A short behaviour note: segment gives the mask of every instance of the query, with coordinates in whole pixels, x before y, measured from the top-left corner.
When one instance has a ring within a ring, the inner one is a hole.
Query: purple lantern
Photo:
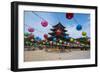
[[[48,22],[44,20],[44,21],[41,22],[41,24],[44,28],[45,27],[48,25]]]
[[[66,18],[68,19],[72,19],[74,16],[74,14],[72,13],[66,13]]]
[[[48,35],[46,34],[44,34],[44,38],[47,39],[48,37]]]
[[[29,27],[28,30],[30,32],[34,32],[34,29],[31,27]]]

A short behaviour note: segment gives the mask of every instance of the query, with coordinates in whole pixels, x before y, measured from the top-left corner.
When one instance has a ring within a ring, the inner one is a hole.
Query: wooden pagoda
[[[69,36],[69,34],[65,33],[68,31],[64,29],[66,28],[59,22],[59,23],[54,26],[53,27],[51,30],[52,32],[48,34],[50,35],[49,40],[53,40],[53,38],[55,38],[59,40],[59,39],[62,40],[66,40],[66,36]]]

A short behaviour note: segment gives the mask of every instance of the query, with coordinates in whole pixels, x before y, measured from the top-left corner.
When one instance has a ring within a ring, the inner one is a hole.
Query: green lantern
[[[62,43],[62,40],[58,41],[61,43]]]
[[[60,45],[58,42],[57,45]]]
[[[24,42],[28,45],[28,41]]]
[[[37,45],[38,44],[34,43],[34,47],[37,47]]]
[[[39,46],[42,46],[42,44],[39,44]]]
[[[86,32],[82,32],[82,36],[86,36],[88,34]]]
[[[24,36],[25,40],[27,37],[28,36]]]
[[[74,39],[72,38],[69,40],[72,42],[74,42]]]
[[[48,42],[46,42],[46,45],[48,45]]]
[[[30,34],[26,32],[26,33],[23,34],[26,36],[28,36]]]
[[[30,43],[30,46],[32,46],[32,43]]]

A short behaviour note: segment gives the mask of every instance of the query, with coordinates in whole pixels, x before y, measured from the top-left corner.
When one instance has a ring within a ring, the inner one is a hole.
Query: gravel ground
[[[78,50],[80,49],[76,49],[74,50],[63,52],[47,52],[43,50],[27,51],[25,51],[24,54],[24,60],[25,62],[30,61],[40,61],[53,60],[65,60],[78,59],[86,59],[90,58],[90,50],[84,51]]]

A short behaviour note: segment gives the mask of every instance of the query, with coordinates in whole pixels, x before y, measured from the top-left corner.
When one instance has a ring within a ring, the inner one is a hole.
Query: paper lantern
[[[44,38],[47,39],[48,37],[48,35],[46,34],[44,34]]]
[[[30,34],[26,32],[25,34],[24,32],[24,36],[28,36]]]
[[[66,18],[68,19],[72,19],[74,15],[73,13],[66,13]]]
[[[57,43],[57,45],[60,45],[60,43]]]
[[[66,42],[63,43],[66,44]]]
[[[29,39],[33,39],[34,37],[33,33],[32,35],[31,33],[28,37]]]
[[[41,37],[39,37],[34,38],[38,41],[42,40],[39,38]]]
[[[27,37],[28,36],[24,36],[25,40]]]
[[[56,38],[53,38],[53,41],[56,41]]]
[[[82,26],[81,25],[77,25],[76,28],[78,31],[82,30]]]
[[[24,42],[28,45],[29,42],[28,41]]]
[[[62,43],[62,40],[58,41],[61,43]]]
[[[75,40],[72,38],[69,40],[72,42]]]
[[[32,42],[35,40],[31,39]]]
[[[82,36],[86,36],[88,34],[86,32],[82,32]]]
[[[46,45],[49,45],[49,42],[46,42]]]
[[[56,42],[53,42],[54,45],[56,45]]]
[[[68,36],[64,36],[64,38],[69,39],[71,38]]]
[[[28,30],[30,32],[34,32],[34,29],[31,27],[29,27]]]
[[[54,44],[52,43],[54,42],[50,41],[50,45]]]
[[[67,43],[67,46],[70,46],[70,43]]]
[[[80,44],[80,42],[75,42],[78,44]]]
[[[48,22],[44,20],[44,21],[41,22],[41,24],[43,27],[47,27],[48,23]]]
[[[45,44],[45,42],[42,43]]]
[[[30,47],[31,46],[34,44],[30,43]]]
[[[34,47],[37,47],[37,43],[34,43]]]

